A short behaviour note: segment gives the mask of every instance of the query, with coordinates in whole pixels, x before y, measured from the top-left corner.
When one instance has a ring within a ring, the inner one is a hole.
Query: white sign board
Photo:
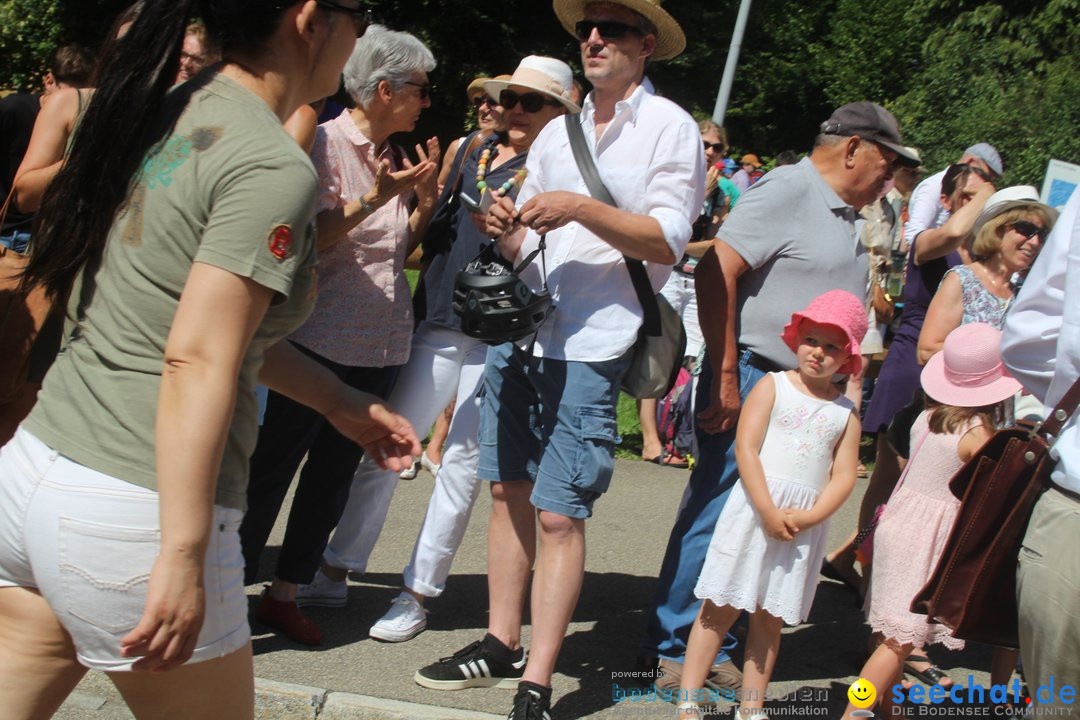
[[[1061,211],[1080,182],[1080,165],[1069,163],[1051,158],[1048,165],[1041,192],[1040,201],[1046,204]]]

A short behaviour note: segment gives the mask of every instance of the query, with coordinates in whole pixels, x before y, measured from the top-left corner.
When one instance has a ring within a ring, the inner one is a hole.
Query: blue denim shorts
[[[603,362],[578,362],[534,357],[510,343],[489,348],[484,374],[480,412],[478,477],[491,481],[533,481],[531,501],[536,508],[575,518],[590,518],[594,501],[609,488],[614,466],[614,449],[617,438],[616,408],[621,380],[630,360],[628,356]]]
[[[31,237],[30,232],[18,231],[12,231],[5,234],[0,234],[0,245],[22,254],[26,253]]]

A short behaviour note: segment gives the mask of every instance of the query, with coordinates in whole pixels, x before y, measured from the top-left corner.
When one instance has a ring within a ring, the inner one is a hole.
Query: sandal
[[[954,683],[942,669],[935,665],[925,656],[909,655],[903,667],[905,673],[914,677],[926,684],[932,686],[939,685],[946,688],[951,687]],[[931,663],[929,667],[922,670],[918,670],[912,666],[912,662],[919,663]],[[949,684],[942,684],[941,680],[949,680]]]
[[[689,462],[685,459],[675,454],[663,450],[660,454],[651,458],[641,458],[646,462],[655,464],[664,467],[679,469],[689,469]]]
[[[695,703],[687,701],[679,704],[676,709],[679,720],[695,720],[700,718],[704,718],[704,709]]]

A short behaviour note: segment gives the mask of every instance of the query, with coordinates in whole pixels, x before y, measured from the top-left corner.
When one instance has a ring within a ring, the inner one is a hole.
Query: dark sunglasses
[[[614,21],[598,21],[582,20],[575,24],[575,32],[580,41],[585,41],[590,37],[594,28],[598,31],[600,36],[605,40],[614,40],[624,38],[628,33],[643,34],[641,28]]]
[[[351,16],[355,26],[356,37],[362,37],[371,22],[371,14],[369,9],[365,7],[358,8],[345,6],[333,0],[316,0],[316,4],[329,10],[343,13]]]
[[[430,98],[432,91],[432,85],[429,83],[418,83],[411,81],[405,81],[404,84],[418,88],[418,95],[421,100],[426,100]]]
[[[707,151],[711,148],[715,153],[721,154],[725,151],[725,147],[723,143],[710,143],[703,140],[704,149]]]
[[[1044,242],[1050,231],[1046,228],[1040,227],[1028,221],[1017,221],[1011,224],[1011,228],[1028,240],[1037,235],[1040,242]]]
[[[489,105],[490,106],[495,104],[495,100],[486,95],[482,95],[472,99],[471,103],[474,108],[478,110],[485,105]]]
[[[521,94],[505,88],[500,94],[499,103],[508,111],[513,109],[520,101],[523,111],[530,113],[535,113],[541,110],[545,105],[554,106],[561,105],[557,101],[553,100],[538,92],[532,92]]]

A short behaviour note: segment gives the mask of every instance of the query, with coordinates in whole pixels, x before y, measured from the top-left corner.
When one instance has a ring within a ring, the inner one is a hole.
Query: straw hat
[[[785,327],[781,335],[782,340],[793,352],[797,352],[799,340],[799,327],[805,319],[818,324],[839,328],[846,336],[848,341],[845,349],[850,355],[849,359],[837,370],[837,374],[855,374],[862,368],[861,343],[867,333],[868,325],[867,312],[863,302],[849,292],[842,290],[831,290],[813,299],[804,310],[792,314],[791,320]]]
[[[677,21],[668,13],[660,7],[660,0],[602,0],[614,4],[624,6],[649,20],[656,28],[656,47],[651,57],[655,60],[666,60],[677,56],[684,50],[686,43],[685,36]],[[576,36],[575,25],[584,18],[586,5],[599,0],[553,0],[553,8],[562,26],[572,35]]]
[[[943,349],[931,357],[921,373],[921,384],[928,396],[943,404],[961,407],[977,407],[994,404],[1012,396],[1021,389],[1020,383],[1008,375],[1000,357],[1001,331],[987,324],[975,322],[962,325],[950,332],[945,340]]]
[[[507,79],[494,79],[483,82],[484,90],[493,98],[498,99],[502,91],[511,85],[529,88],[558,101],[572,112],[579,112],[581,108],[570,100],[573,82],[572,69],[564,61],[544,56],[531,55],[522,59],[512,76],[499,76]]]

